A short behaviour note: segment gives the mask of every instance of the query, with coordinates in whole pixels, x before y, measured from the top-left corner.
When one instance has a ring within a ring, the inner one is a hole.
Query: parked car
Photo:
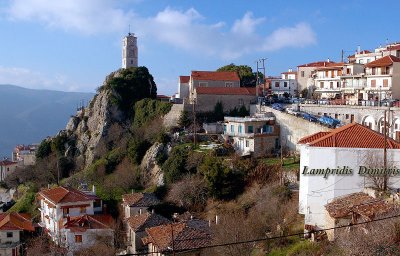
[[[311,114],[307,113],[302,113],[302,118],[311,122],[318,122],[318,118],[315,116]]]
[[[292,103],[297,103],[295,104],[300,103],[304,103],[305,101],[305,99],[303,98],[294,98],[290,99],[291,104]]]
[[[300,116],[301,114],[301,112],[295,109],[291,108],[286,108],[286,112],[289,114],[297,116]]]
[[[272,108],[276,110],[283,111],[285,110],[284,106],[282,104],[278,103],[275,103],[271,105]]]
[[[329,127],[334,128],[338,125],[340,124],[340,120],[327,116],[321,116],[318,120],[318,122]]]

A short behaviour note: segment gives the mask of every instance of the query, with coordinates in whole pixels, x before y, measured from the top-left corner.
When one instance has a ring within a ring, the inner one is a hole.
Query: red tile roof
[[[318,132],[314,134],[304,137],[298,141],[298,144],[305,144],[309,143],[326,135],[330,133],[329,131],[320,131],[322,132]]]
[[[160,201],[154,194],[150,193],[133,193],[131,194],[124,194],[122,197],[123,204],[132,207],[149,207],[154,206],[160,203]]]
[[[88,201],[101,200],[97,196],[88,194],[73,188],[60,186],[60,187],[53,188],[49,189],[45,189],[39,192],[39,196],[43,197],[48,200],[55,204],[62,203],[77,202]]]
[[[149,228],[161,225],[170,223],[172,221],[170,221],[166,218],[158,214],[152,213],[153,214],[147,213],[143,214],[129,217],[127,221],[130,228],[134,230],[136,232],[145,231],[146,228]]]
[[[331,217],[336,218],[341,218],[351,216],[351,214],[355,213],[364,217],[370,220],[375,216],[387,213],[393,210],[394,208],[392,205],[388,204],[385,200],[381,199],[377,199],[372,197],[365,193],[359,192],[335,198],[332,202],[328,203],[325,207]]]
[[[0,161],[0,166],[5,166],[14,165],[18,163],[16,162],[14,162],[7,159]]]
[[[314,140],[308,142],[308,146],[319,147],[331,147],[354,148],[384,148],[384,135],[375,131],[374,131],[367,127],[357,123],[352,123],[333,130],[327,134]],[[387,142],[387,148],[392,149],[400,149],[400,143],[388,137]],[[308,136],[301,139],[300,141],[307,140]]]
[[[211,235],[203,230],[198,229],[191,227],[185,223],[176,223],[158,226],[147,229],[146,230],[148,237],[144,238],[143,240],[145,244],[152,243],[156,246],[159,252],[163,252],[170,251],[172,247],[172,244],[174,244],[174,250],[188,250],[206,246],[211,243]],[[174,243],[171,241],[174,240]]]
[[[221,81],[240,81],[240,79],[237,73],[238,72],[228,71],[192,71],[191,76],[193,80],[202,80]]]
[[[400,58],[397,57],[392,55],[388,55],[388,56],[383,57],[371,62],[367,64],[366,63],[366,67],[380,67],[389,66],[393,64],[395,62],[400,62]]]
[[[70,217],[70,219],[64,224],[64,228],[69,229],[73,232],[84,232],[88,229],[111,229],[114,222],[113,219],[110,215],[89,215],[85,214],[80,216]]]
[[[20,213],[13,212],[9,213],[0,213],[0,230],[19,230],[24,231],[22,230],[29,231],[35,231],[35,229],[32,223],[31,217],[30,214],[24,213]]]
[[[400,44],[399,44],[392,46],[388,46],[387,49],[388,51],[391,50],[389,51],[394,50],[400,50]]]
[[[282,72],[281,74],[297,74],[297,72],[295,71],[290,71],[286,72]]]
[[[252,87],[198,87],[195,89],[197,94],[220,95],[252,95],[256,96],[256,88]]]
[[[190,76],[179,76],[179,82],[182,83],[189,83],[190,79]]]
[[[306,64],[299,65],[298,67],[323,67],[329,65],[336,62],[328,61],[330,62],[326,61],[317,61],[319,62],[314,62]]]

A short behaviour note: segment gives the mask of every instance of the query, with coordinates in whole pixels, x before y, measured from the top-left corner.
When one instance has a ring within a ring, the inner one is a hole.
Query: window
[[[248,133],[253,133],[253,126],[248,126]]]
[[[227,131],[227,128],[225,124],[224,126],[224,133],[228,132]]]
[[[330,88],[333,89],[333,82],[330,82]]]
[[[131,64],[133,64],[133,60],[131,60]]]
[[[324,82],[320,82],[320,88],[324,88]]]
[[[376,68],[374,66],[372,69],[372,75],[375,75],[376,73]]]
[[[275,82],[275,87],[279,87],[280,85],[280,83],[279,82]]]
[[[86,207],[80,207],[80,212],[81,214],[84,213],[82,214],[86,213]]]
[[[374,79],[372,80],[371,81],[371,87],[376,87],[376,80]]]
[[[303,71],[301,71],[301,77],[305,77],[305,72]]]
[[[349,68],[347,68],[346,72],[347,74],[351,74],[351,69]]]
[[[75,243],[82,243],[82,235],[75,235]]]
[[[233,82],[225,82],[225,87],[233,87]]]
[[[345,117],[347,119],[349,119],[349,114],[346,114]]]
[[[325,78],[328,78],[329,76],[329,71],[325,71]]]
[[[206,82],[199,82],[198,86],[201,87],[207,87],[208,85],[208,83]]]
[[[7,232],[7,238],[12,238],[13,236],[13,232]]]
[[[63,215],[64,219],[68,214],[69,216],[69,208],[63,208]]]
[[[286,82],[284,82],[284,87],[287,87],[288,83]]]
[[[246,147],[249,147],[249,142],[250,141],[246,140]]]
[[[232,134],[233,132],[234,134],[234,125],[231,125],[231,130],[230,128]]]
[[[242,125],[239,125],[238,128],[238,133],[242,133]]]
[[[383,87],[388,87],[388,79],[383,79]]]
[[[238,101],[239,105],[240,106],[244,105],[244,103],[243,99],[240,98]]]

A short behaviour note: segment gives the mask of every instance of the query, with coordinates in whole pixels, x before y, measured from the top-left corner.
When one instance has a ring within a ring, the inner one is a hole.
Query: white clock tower
[[[134,36],[134,34],[128,33],[128,35],[124,37],[122,44],[122,68],[137,67],[138,67],[138,52],[137,41],[137,37]]]

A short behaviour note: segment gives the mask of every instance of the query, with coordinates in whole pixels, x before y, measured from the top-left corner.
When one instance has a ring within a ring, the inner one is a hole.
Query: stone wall
[[[280,125],[280,133],[281,145],[282,145],[290,150],[296,151],[298,152],[300,148],[297,142],[302,138],[309,135],[322,131],[330,131],[331,129],[316,123],[310,122],[301,118],[302,117],[296,117],[287,113],[275,110],[269,107],[265,106],[251,105],[251,113],[255,113],[255,111],[263,113],[271,112],[275,115],[277,123]]]

